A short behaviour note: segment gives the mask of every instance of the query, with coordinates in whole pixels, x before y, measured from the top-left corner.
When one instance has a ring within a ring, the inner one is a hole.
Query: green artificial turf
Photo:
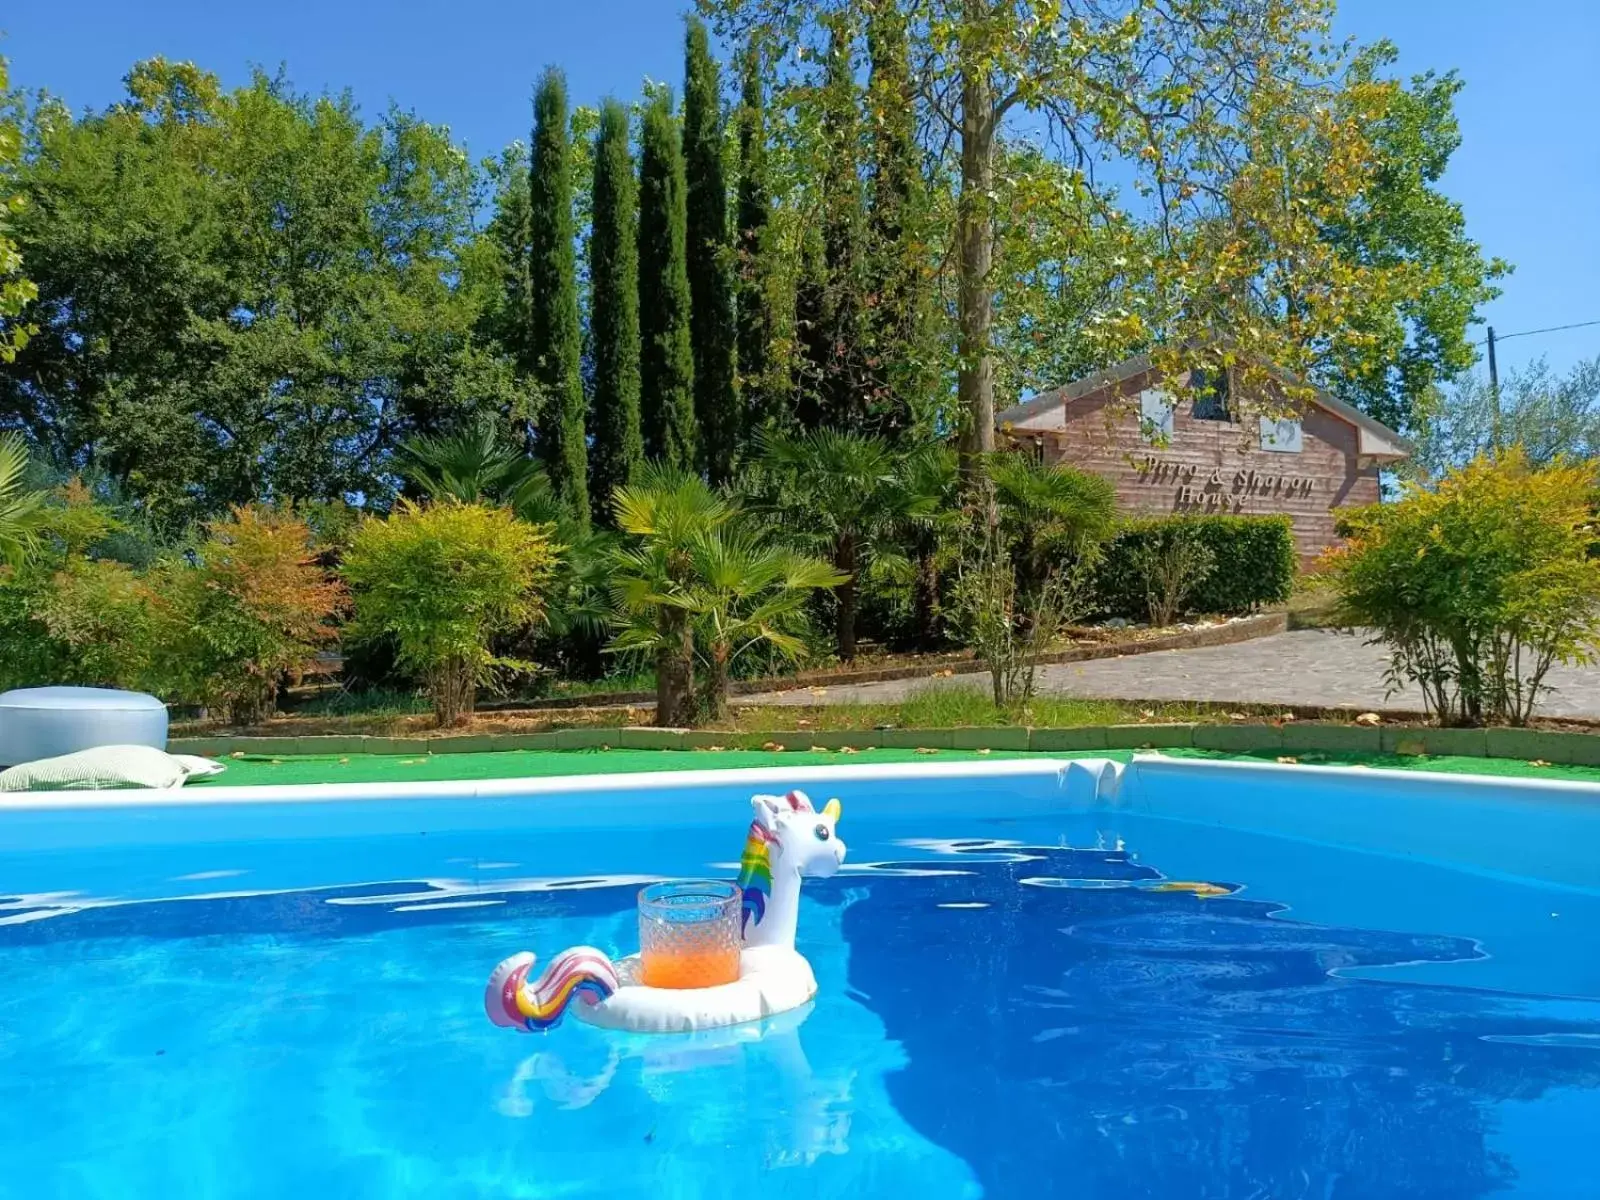
[[[728,750],[724,751],[634,750],[520,751],[403,756],[374,755],[275,757],[256,755],[225,759],[228,769],[221,775],[187,784],[189,788],[223,785],[240,786],[281,784],[430,782],[733,768],[894,763],[1031,757],[1028,753],[996,751],[984,756],[975,751],[940,750],[930,755],[911,750],[867,748],[852,754],[822,751],[780,752]],[[1032,757],[1060,757],[1041,754]]]
[[[190,788],[284,784],[428,782],[731,768],[803,766],[1041,758],[1095,757],[1129,761],[1130,751],[1097,751],[1078,754],[995,751],[990,754],[948,749],[925,755],[914,750],[867,748],[853,754],[825,751],[776,752],[731,750],[718,751],[636,750],[519,751],[401,756],[370,755],[273,757],[252,755],[224,760],[229,768],[220,776],[191,783]],[[1306,752],[1294,756],[1302,764],[1355,766],[1517,778],[1549,778],[1600,783],[1600,768],[1557,765],[1540,768],[1519,760],[1448,756],[1364,756]],[[1171,757],[1224,761],[1276,761],[1277,753],[1239,754],[1173,748],[1163,752]]]
[[[1600,783],[1600,768],[1558,764],[1536,766],[1524,760],[1468,756],[1434,756],[1368,755],[1283,751],[1244,753],[1229,753],[1186,748],[1175,748],[1161,751],[1170,757],[1236,761],[1277,762],[1287,754],[1303,765],[1354,766],[1391,770],[1407,770],[1511,778],[1556,779],[1587,783]]]

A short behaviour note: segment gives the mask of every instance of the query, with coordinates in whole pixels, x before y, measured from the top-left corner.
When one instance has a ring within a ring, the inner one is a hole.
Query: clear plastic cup
[[[720,881],[692,880],[653,884],[641,890],[638,899],[642,983],[652,987],[678,989],[711,987],[736,981],[740,973],[740,916],[742,897],[737,884]]]

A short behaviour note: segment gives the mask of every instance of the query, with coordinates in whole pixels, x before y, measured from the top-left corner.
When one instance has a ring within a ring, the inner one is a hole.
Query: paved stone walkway
[[[1299,630],[1231,645],[1165,651],[1078,663],[1041,666],[1038,685],[1042,693],[1104,699],[1231,702],[1333,708],[1422,710],[1421,692],[1410,689],[1387,698],[1383,681],[1388,653],[1380,646],[1366,646],[1364,637],[1321,630]],[[925,687],[987,688],[987,675],[960,675],[741,696],[739,704],[801,705],[823,703],[892,702]],[[1542,715],[1600,717],[1600,668],[1555,668],[1549,679],[1556,689],[1541,705]]]

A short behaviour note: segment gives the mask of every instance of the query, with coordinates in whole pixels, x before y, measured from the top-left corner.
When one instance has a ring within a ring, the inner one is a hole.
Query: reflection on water
[[[538,1047],[518,1064],[498,1105],[502,1115],[526,1119],[537,1112],[536,1090],[546,1102],[561,1110],[583,1109],[596,1102],[612,1084],[624,1062],[636,1067],[643,1088],[660,1106],[671,1107],[689,1098],[682,1084],[697,1093],[699,1080],[682,1078],[715,1071],[761,1082],[748,1101],[762,1105],[770,1119],[761,1122],[763,1166],[770,1168],[812,1165],[822,1155],[844,1155],[849,1149],[852,1071],[819,1074],[810,1066],[800,1031],[814,1009],[809,1005],[761,1022],[676,1036],[606,1034],[601,1045],[564,1046],[557,1038],[538,1038]]]
[[[877,885],[842,914],[850,951],[850,983],[909,1052],[909,1066],[889,1078],[890,1096],[914,1128],[968,1161],[989,1195],[1136,1196],[1481,1196],[1518,1183],[1517,1170],[1497,1123],[1497,1106],[1563,1088],[1600,1089],[1600,1003],[1534,1001],[1495,993],[1340,978],[1340,968],[1478,958],[1483,952],[1474,941],[1311,926],[1284,919],[1280,906],[1203,888],[1172,889],[1122,852],[1043,849],[997,856],[978,846],[965,853],[967,872],[926,878],[913,887]],[[1586,1149],[1573,1145],[1570,1194],[1584,1195]],[[1600,1129],[1600,1091],[1584,1100]]]

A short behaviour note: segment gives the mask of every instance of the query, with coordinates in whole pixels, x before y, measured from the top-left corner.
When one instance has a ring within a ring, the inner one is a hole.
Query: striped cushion
[[[94,790],[118,788],[178,788],[188,777],[218,773],[224,769],[222,764],[193,756],[173,755],[149,746],[121,745],[100,747],[19,765],[0,772],[0,792],[64,790]]]

